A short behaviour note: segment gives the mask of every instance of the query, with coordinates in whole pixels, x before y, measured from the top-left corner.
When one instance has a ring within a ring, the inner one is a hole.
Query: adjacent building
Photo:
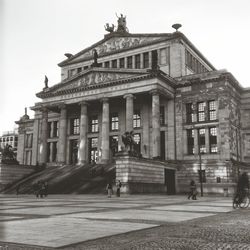
[[[6,131],[2,133],[2,136],[0,136],[0,147],[2,150],[7,146],[11,146],[12,149],[15,154],[17,153],[18,138],[18,134],[17,131]]]
[[[205,192],[220,192],[232,187],[241,168],[248,170],[250,163],[250,89],[243,88],[230,72],[223,70],[217,70],[189,40],[184,34],[178,31],[181,25],[172,25],[176,29],[173,33],[137,34],[129,33],[126,24],[126,18],[122,15],[118,19],[117,27],[106,25],[107,34],[98,42],[74,55],[65,53],[67,59],[59,63],[61,70],[61,82],[50,87],[46,78],[44,89],[36,94],[42,100],[31,108],[35,113],[34,119],[29,119],[26,113],[17,123],[19,126],[18,161],[22,164],[47,166],[69,164],[73,166],[77,164],[85,165],[94,162],[102,164],[108,164],[117,152],[121,151],[124,146],[121,137],[126,131],[132,131],[141,158],[136,160],[139,170],[130,178],[126,172],[117,171],[117,177],[125,182],[134,181],[135,175],[140,185],[159,184],[163,187],[171,183],[178,192],[186,190],[191,179],[202,180]],[[129,173],[135,171],[132,165]],[[140,165],[140,161],[146,163]]]

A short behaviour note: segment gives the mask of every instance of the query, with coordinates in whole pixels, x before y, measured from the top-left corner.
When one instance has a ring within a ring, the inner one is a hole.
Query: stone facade
[[[184,192],[192,178],[199,183],[199,177],[203,176],[204,192],[219,193],[226,188],[231,190],[238,176],[241,162],[247,171],[250,162],[250,91],[241,87],[230,72],[216,70],[213,66],[181,32],[157,34],[129,34],[125,28],[105,35],[104,39],[74,55],[68,55],[66,60],[60,63],[62,79],[60,83],[44,89],[36,94],[42,100],[31,108],[35,113],[35,119],[23,118],[18,121],[19,131],[18,159],[21,164],[40,165],[50,165],[77,164],[84,165],[93,162],[104,164],[112,161],[114,154],[122,150],[123,146],[121,136],[127,131],[133,131],[137,149],[141,159],[116,159],[118,178],[125,182],[128,191],[166,191],[168,182],[174,183],[176,192]],[[32,134],[32,144],[27,144],[29,134]],[[130,177],[125,181],[126,172]]]

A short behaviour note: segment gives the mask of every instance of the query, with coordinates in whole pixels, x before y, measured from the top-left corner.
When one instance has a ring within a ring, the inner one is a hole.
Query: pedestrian
[[[248,174],[245,172],[243,172],[241,176],[239,178],[237,185],[237,194],[239,198],[239,203],[243,202],[242,201],[249,191],[249,181]]]
[[[197,191],[196,185],[194,180],[191,180],[190,185],[190,191],[188,197],[189,200],[191,196],[192,198],[192,200],[197,200],[197,196],[196,198],[198,192]]]
[[[119,179],[116,185],[117,191],[116,189],[117,192],[116,193],[117,197],[120,197],[120,189],[122,185],[120,181]]]
[[[108,193],[108,198],[111,198],[112,192],[112,184],[110,181],[107,185],[106,189]]]

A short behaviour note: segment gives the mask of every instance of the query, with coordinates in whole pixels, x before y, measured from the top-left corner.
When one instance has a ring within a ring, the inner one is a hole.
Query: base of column
[[[77,166],[83,166],[87,164],[87,161],[79,161],[77,164]]]

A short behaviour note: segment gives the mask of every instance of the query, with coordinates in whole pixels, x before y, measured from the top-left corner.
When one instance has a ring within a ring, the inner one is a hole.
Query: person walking
[[[197,190],[196,185],[194,180],[191,180],[190,185],[190,191],[188,197],[189,200],[192,196],[192,200],[197,200],[197,196],[196,198],[197,194]]]
[[[117,197],[120,197],[120,190],[122,185],[119,179],[116,185],[116,189],[117,187],[116,193]]]
[[[112,184],[110,181],[107,185],[106,189],[108,193],[108,198],[111,198],[112,192]]]

